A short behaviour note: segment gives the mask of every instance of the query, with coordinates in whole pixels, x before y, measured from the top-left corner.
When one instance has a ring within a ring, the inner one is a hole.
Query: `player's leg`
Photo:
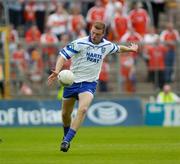
[[[64,138],[69,130],[71,123],[71,114],[73,110],[76,99],[74,98],[71,98],[67,99],[63,99],[62,102],[62,119],[64,131]]]
[[[63,141],[70,128],[71,122],[71,116],[74,106],[76,99],[74,98],[69,98],[67,99],[63,99],[62,104],[62,119],[64,131],[64,134]],[[66,142],[62,142],[60,146],[60,150],[64,152],[67,152],[70,146],[70,144]]]
[[[97,82],[83,82],[78,84],[78,92],[79,104],[78,111],[73,121],[72,122],[71,126],[61,145],[61,151],[67,152],[69,148],[70,142],[74,137],[76,133],[76,132],[79,128],[83,121],[86,115],[87,110],[92,101],[94,96],[93,95],[96,89]]]
[[[86,115],[86,113],[93,99],[93,94],[89,92],[84,92],[79,94],[79,105],[77,113],[73,121],[72,122],[71,127],[68,132],[64,139],[65,142],[70,143],[71,139],[72,140],[76,133],[79,128],[84,120],[84,119]]]
[[[84,119],[86,115],[86,113],[92,101],[94,96],[93,95],[92,93],[88,92],[82,92],[84,93],[80,93],[79,96],[79,105],[78,109],[77,114],[71,125],[71,128],[75,130],[76,131],[77,131],[84,120]]]

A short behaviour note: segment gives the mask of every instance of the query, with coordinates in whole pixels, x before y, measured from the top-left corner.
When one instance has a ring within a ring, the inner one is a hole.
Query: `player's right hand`
[[[130,43],[132,44],[128,47],[132,50],[130,51],[137,52],[138,50],[138,45],[134,43]]]
[[[52,72],[48,78],[48,86],[51,86],[53,83],[57,78],[58,73],[56,71],[52,70]]]

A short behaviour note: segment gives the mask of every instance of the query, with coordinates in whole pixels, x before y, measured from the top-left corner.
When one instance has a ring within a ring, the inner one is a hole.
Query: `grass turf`
[[[0,128],[0,164],[180,164],[180,128],[143,127],[85,127],[81,128],[71,144],[70,152],[64,153],[59,151],[59,144],[62,137],[62,129],[51,127],[45,128]]]

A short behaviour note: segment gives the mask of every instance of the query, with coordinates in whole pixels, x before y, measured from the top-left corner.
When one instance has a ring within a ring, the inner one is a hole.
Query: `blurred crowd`
[[[132,42],[138,43],[140,47],[138,53],[133,53],[123,54],[115,59],[107,57],[104,61],[101,73],[100,72],[99,91],[104,92],[111,90],[108,84],[110,80],[110,73],[111,65],[110,63],[117,59],[120,63],[119,73],[121,76],[121,83],[125,92],[134,93],[136,90],[137,72],[136,68],[138,63],[138,59],[142,58],[144,61],[148,71],[147,76],[147,80],[153,83],[155,87],[162,89],[164,84],[172,82],[173,78],[174,67],[176,56],[176,44],[180,39],[178,30],[175,29],[174,24],[177,15],[178,7],[178,2],[175,0],[168,1],[162,0],[152,0],[150,3],[152,11],[152,18],[150,15],[147,3],[140,1],[116,0],[99,0],[86,2],[86,5],[80,1],[76,1],[75,3],[69,1],[63,2],[56,0],[46,1],[26,0],[8,1],[9,22],[10,21],[8,40],[12,66],[11,69],[11,77],[15,84],[18,84],[21,91],[26,94],[31,94],[33,92],[24,79],[36,84],[35,86],[41,85],[41,83],[44,79],[44,73],[48,75],[55,66],[57,54],[60,49],[72,40],[89,35],[89,30],[93,22],[98,20],[106,22],[107,28],[105,38],[117,43],[128,44]],[[167,13],[168,19],[164,28],[160,30],[159,25],[159,16],[161,12]],[[70,65],[70,61],[65,64],[66,70]],[[2,33],[1,38],[2,43],[4,43],[4,36]],[[19,77],[19,81],[17,81],[17,76]]]

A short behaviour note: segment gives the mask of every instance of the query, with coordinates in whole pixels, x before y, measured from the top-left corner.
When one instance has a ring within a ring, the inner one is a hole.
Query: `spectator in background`
[[[102,21],[103,23],[105,11],[105,6],[104,8],[103,4],[101,0],[96,0],[95,2],[95,6],[94,6],[88,10],[86,18],[88,31],[89,31],[93,23],[97,21]]]
[[[17,45],[19,41],[19,36],[18,32],[14,27],[14,25],[10,25],[8,30],[9,32],[8,39],[7,37],[9,44],[9,49],[11,55],[17,48]],[[2,33],[2,38],[1,39],[3,44],[5,41],[5,33]]]
[[[29,55],[25,50],[20,43],[19,43],[17,47],[17,50],[13,52],[11,60],[12,63],[11,68],[11,78],[14,82],[14,86],[15,85],[20,89],[22,87],[24,80],[25,78],[26,80],[26,76],[28,73],[28,69]]]
[[[79,38],[81,38],[87,36],[87,34],[84,28],[81,24],[78,24],[76,29],[77,30],[73,32],[72,35],[72,39]]]
[[[8,1],[9,13],[9,15],[10,23],[14,25],[15,28],[18,28],[23,22],[23,10],[24,0],[17,0],[15,1]]]
[[[111,18],[112,24],[111,22],[111,27],[113,34],[114,38],[113,36],[114,39],[112,39],[116,42],[120,41],[122,37],[126,32],[128,29],[128,21],[127,17],[123,16],[122,13],[122,5],[121,3],[117,3],[116,1],[115,6],[115,14],[113,18],[112,20]]]
[[[159,35],[158,35],[154,26],[149,26],[147,33],[144,35],[143,42],[146,44],[144,45],[149,45],[154,44],[154,43],[159,37]]]
[[[29,67],[29,78],[32,83],[35,84],[36,89],[38,89],[39,86],[40,88],[39,84],[40,86],[43,79],[44,66],[42,57],[37,47],[35,47],[31,52],[30,56]]]
[[[61,38],[60,43],[60,48],[59,49],[63,48],[66,44],[68,44],[71,38],[70,37],[69,33],[64,33]]]
[[[29,55],[28,54],[22,46],[23,45],[19,43],[17,47],[17,50],[13,52],[12,57],[12,62],[16,63],[15,64],[15,68],[16,66],[19,70],[21,75],[22,73],[23,75],[27,74],[28,68]]]
[[[35,16],[36,18],[36,23],[38,27],[38,28],[42,34],[44,32],[45,18],[45,9],[47,6],[45,2],[41,2],[37,1],[36,4]]]
[[[69,16],[65,9],[64,10],[63,4],[58,4],[56,11],[56,12],[48,16],[47,22],[47,26],[50,27],[53,33],[54,34],[56,35],[59,40],[60,40],[62,35],[67,32],[69,31],[67,31],[68,27],[67,29],[68,25],[68,18]]]
[[[45,66],[44,66],[48,73],[51,71],[48,69],[52,68],[52,63],[54,59],[55,61],[57,51],[57,47],[58,39],[55,34],[53,34],[49,26],[48,28],[47,26],[46,31],[46,32],[41,35],[40,42],[42,45],[42,55],[43,61]]]
[[[168,49],[165,60],[165,68],[166,66],[165,75],[165,79],[167,83],[172,82],[173,78],[172,76],[173,74],[174,69],[173,71],[175,60],[175,55],[176,57],[175,50],[176,52],[177,41],[180,41],[180,39],[179,32],[175,29],[174,28],[173,23],[169,22],[168,22],[166,26],[166,29],[161,32],[160,37],[161,41],[165,43],[168,48]]]
[[[46,32],[41,35],[40,39],[40,43],[46,45],[43,50],[44,54],[48,55],[49,56],[56,54],[56,50],[58,49],[56,49],[54,44],[57,44],[58,42],[58,37],[57,39],[56,35],[53,34],[50,27],[47,27],[46,30]]]
[[[104,13],[104,21],[106,25],[106,34],[105,34],[108,39],[112,41],[114,40],[114,34],[113,30],[111,26],[112,20],[114,19],[115,11],[115,4],[119,1],[115,0],[111,0],[107,1],[107,3],[104,3],[105,10]]]
[[[16,52],[15,50],[13,54],[12,55],[11,75],[11,79],[14,80],[14,86],[15,84],[18,89],[18,93],[19,92],[24,95],[32,95],[32,90],[28,85],[26,81],[27,80],[27,76],[29,72],[28,63],[29,65],[29,55],[25,50],[19,42]]]
[[[143,41],[141,40],[143,39],[139,33],[135,32],[134,28],[130,27],[129,26],[128,32],[127,30],[125,34],[124,34],[120,40],[120,42],[129,43],[137,43],[137,44]],[[129,53],[133,58],[136,65],[137,60],[139,56],[139,51],[138,53],[136,52],[129,52]]]
[[[109,91],[108,84],[109,80],[110,66],[107,60],[107,58],[105,58],[102,65],[101,71],[99,77],[99,91],[101,92],[105,92]]]
[[[27,31],[25,34],[25,39],[28,44],[34,44],[39,43],[41,35],[41,33],[38,28],[37,25],[33,24]]]
[[[117,0],[109,0],[107,4],[106,2],[104,16],[104,21],[107,26],[107,27],[111,25],[111,22],[114,17],[115,13],[115,8],[117,7],[115,7],[117,2],[119,1]],[[121,6],[122,6],[122,5],[120,2]]]
[[[108,4],[111,0],[101,0],[103,4],[103,6],[109,5]],[[124,5],[126,0],[116,0],[114,1],[119,2],[123,5]],[[113,1],[115,0],[112,0]]]
[[[143,48],[144,50],[142,56],[144,60],[146,63],[147,67],[148,67],[149,59],[149,55],[145,53],[147,53],[146,49],[147,51],[149,48],[150,47],[156,43],[157,39],[159,39],[159,35],[158,35],[154,26],[150,26],[148,29],[148,32],[144,35],[143,42],[144,43]],[[147,81],[150,81],[150,74],[149,70],[150,72],[149,68],[148,71]]]
[[[165,84],[165,75],[164,77],[165,69],[165,58],[167,50],[167,48],[163,45],[160,42],[159,38],[157,38],[155,42],[152,44],[148,46],[144,49],[145,52],[143,53],[147,54],[148,66],[149,75],[148,80],[154,83],[155,88],[159,88],[162,89],[164,84]]]
[[[35,0],[30,0],[26,2],[25,5],[24,15],[25,23],[25,33],[36,21],[36,12],[35,14],[36,10],[36,6],[37,8]]]
[[[121,64],[120,70],[120,74],[122,77],[122,83],[123,87],[122,87],[125,92],[130,93],[134,93],[136,90],[136,69],[135,65],[137,61],[139,52],[128,52],[128,53],[120,55],[120,66]],[[136,32],[135,31],[133,27],[129,27],[125,34],[124,34],[120,40],[120,42],[129,43],[137,43],[137,44],[142,41],[142,38],[140,34]]]
[[[163,90],[158,94],[157,99],[157,103],[180,103],[180,97],[178,97],[173,91],[172,93],[171,86],[168,84],[166,84],[163,86]]]
[[[136,72],[134,58],[128,53],[126,54],[125,54],[120,55],[119,59],[120,61],[120,75],[122,78],[122,83],[123,87],[122,87],[125,92],[130,93],[134,93],[136,90]]]
[[[139,2],[133,2],[133,7],[129,14],[129,18],[131,25],[135,30],[137,32],[142,36],[144,36],[147,31],[147,28],[150,23],[150,19],[148,14],[146,10],[142,8],[142,4]]]
[[[49,55],[49,57],[47,61],[47,66],[46,70],[47,68],[47,72],[49,75],[52,71],[51,72],[52,68],[55,68],[56,60],[57,56],[55,55]],[[60,49],[62,48],[69,43],[70,39],[70,38],[69,34],[66,33],[62,35],[61,38],[60,42],[58,43],[60,43],[58,48]],[[66,60],[63,66],[63,69],[68,69],[70,68],[71,60],[68,60],[67,62]]]
[[[8,41],[9,39],[9,44],[10,52],[12,52],[17,48],[17,44],[19,41],[19,35],[17,30],[15,29],[13,25],[10,25],[9,28],[9,37]]]
[[[80,8],[78,4],[72,4],[71,9],[71,16],[70,14],[68,24],[69,28],[68,28],[71,33],[72,37],[72,39],[80,38],[86,36],[86,30],[85,32],[86,23],[84,18],[82,14],[81,13]]]
[[[112,0],[101,0],[103,6],[105,7],[109,2],[110,1]]]

